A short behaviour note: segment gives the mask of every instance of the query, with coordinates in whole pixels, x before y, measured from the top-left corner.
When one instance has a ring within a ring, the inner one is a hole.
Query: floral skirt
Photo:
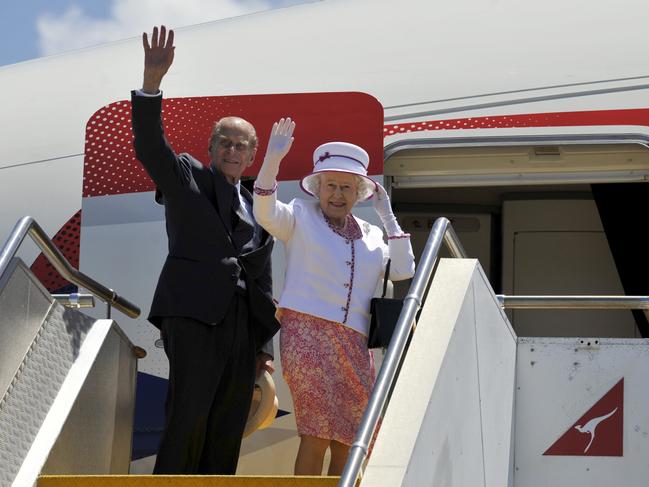
[[[294,404],[298,432],[300,436],[307,435],[336,441],[348,445],[352,443],[368,401],[374,383],[375,373],[373,358],[367,347],[367,336],[338,323],[288,309],[281,309],[280,351],[283,375],[290,389]]]

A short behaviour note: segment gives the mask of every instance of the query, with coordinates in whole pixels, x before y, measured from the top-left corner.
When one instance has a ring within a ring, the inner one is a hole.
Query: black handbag
[[[390,268],[391,259],[387,263],[384,278],[382,295],[381,298],[372,298],[370,308],[371,322],[368,337],[368,348],[387,348],[389,344],[400,314],[403,306],[403,299],[385,298]]]

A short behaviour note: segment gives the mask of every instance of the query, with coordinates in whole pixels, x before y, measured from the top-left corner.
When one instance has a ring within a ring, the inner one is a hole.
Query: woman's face
[[[325,172],[320,175],[320,188],[319,199],[322,210],[326,216],[335,221],[341,222],[350,213],[358,198],[358,185],[356,176],[352,174],[339,172]]]

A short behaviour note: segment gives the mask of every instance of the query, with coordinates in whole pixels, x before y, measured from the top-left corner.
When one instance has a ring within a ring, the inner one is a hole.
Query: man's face
[[[213,142],[210,152],[210,156],[212,165],[225,176],[230,183],[235,184],[239,181],[242,174],[246,168],[252,165],[257,148],[252,146],[250,128],[243,123],[235,122],[229,122],[221,127],[220,133]]]

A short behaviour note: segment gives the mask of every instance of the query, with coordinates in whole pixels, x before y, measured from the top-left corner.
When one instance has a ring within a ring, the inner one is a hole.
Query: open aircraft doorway
[[[473,140],[450,140],[387,146],[384,173],[391,186],[395,211],[404,230],[410,232],[416,257],[421,254],[432,223],[440,216],[447,216],[452,222],[469,256],[478,258],[495,292],[511,295],[646,295],[649,290],[641,281],[645,271],[636,228],[649,196],[649,151],[645,141],[633,136],[622,139],[586,137],[582,140],[541,139]],[[635,337],[647,336],[647,322],[643,312],[575,310],[508,310],[508,315],[518,336],[574,336]],[[407,290],[396,284],[395,295],[404,296]]]

